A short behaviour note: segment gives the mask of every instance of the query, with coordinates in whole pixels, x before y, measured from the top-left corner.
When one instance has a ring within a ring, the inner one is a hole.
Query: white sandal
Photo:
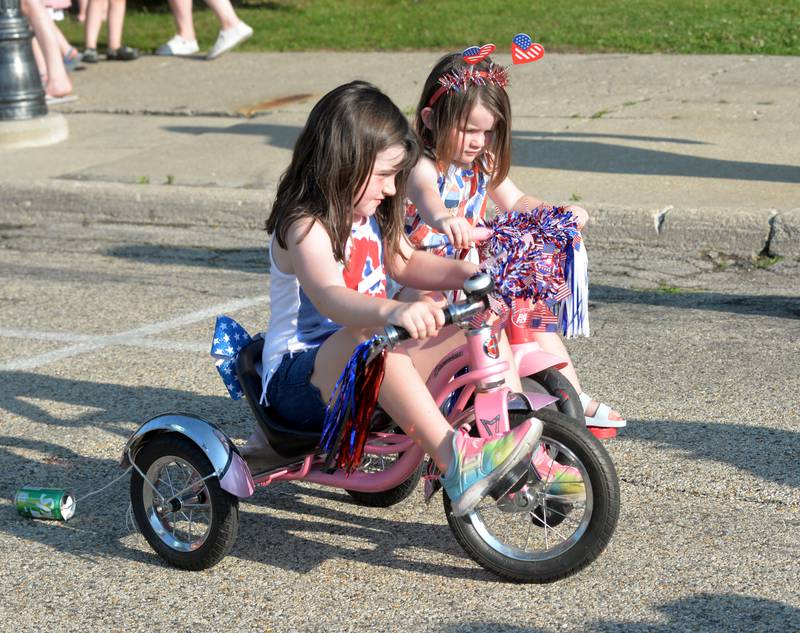
[[[610,406],[601,402],[598,406],[594,416],[585,416],[586,425],[594,427],[615,428],[623,428],[627,424],[625,420],[612,420],[608,418],[612,410]],[[584,392],[579,395],[580,401],[585,410],[594,399]]]

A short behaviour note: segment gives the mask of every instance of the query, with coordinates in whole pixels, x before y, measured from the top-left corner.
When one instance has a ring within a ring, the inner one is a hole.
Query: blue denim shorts
[[[266,393],[268,403],[291,428],[309,432],[322,430],[327,403],[323,400],[319,389],[310,382],[314,367],[315,360],[319,347],[312,349],[286,354],[268,383]]]

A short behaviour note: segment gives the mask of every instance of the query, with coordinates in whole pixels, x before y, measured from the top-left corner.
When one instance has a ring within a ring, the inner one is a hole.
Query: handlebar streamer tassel
[[[342,469],[348,474],[352,473],[360,464],[385,371],[386,355],[386,344],[377,337],[373,338],[358,345],[339,378],[327,406],[323,429],[321,444],[327,455],[324,465],[325,469],[336,468]]]
[[[493,279],[496,292],[511,309],[521,300],[547,307],[553,315],[557,315],[563,333],[568,337],[589,334],[588,311],[588,263],[585,246],[573,216],[562,207],[542,205],[530,211],[501,211],[486,224],[493,231],[492,236],[479,246],[484,267]],[[542,322],[540,327],[549,331],[549,326]]]

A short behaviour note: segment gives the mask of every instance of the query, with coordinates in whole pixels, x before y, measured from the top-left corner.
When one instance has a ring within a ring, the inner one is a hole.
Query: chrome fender
[[[195,416],[174,413],[159,415],[141,425],[129,438],[124,448],[120,466],[129,467],[144,444],[156,435],[164,433],[176,433],[188,438],[202,450],[210,462],[223,490],[241,498],[250,497],[254,491],[254,484],[249,469],[233,443],[216,425]]]

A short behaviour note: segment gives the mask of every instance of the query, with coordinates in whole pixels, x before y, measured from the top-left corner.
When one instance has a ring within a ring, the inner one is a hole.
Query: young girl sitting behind
[[[423,156],[410,174],[407,191],[406,231],[414,245],[439,255],[477,262],[478,256],[470,237],[470,227],[481,224],[485,216],[488,196],[500,208],[510,210],[532,209],[542,204],[540,200],[523,193],[508,177],[511,159],[511,108],[506,90],[507,78],[505,69],[487,58],[473,66],[468,65],[461,54],[449,54],[439,60],[426,80],[416,113],[415,128],[423,143]],[[562,372],[580,395],[588,426],[624,427],[626,423],[617,412],[583,393],[574,367],[558,334],[553,332],[536,332],[533,338],[543,349],[568,361]],[[588,221],[588,213],[581,207],[570,205],[565,208],[574,215],[580,228]],[[410,299],[411,292],[400,295]],[[442,239],[442,234],[447,236],[449,244]]]
[[[456,514],[468,513],[518,462],[529,460],[541,431],[541,423],[533,418],[500,438],[475,439],[462,432],[454,432],[438,409],[424,382],[437,359],[464,339],[456,327],[445,328],[442,307],[428,300],[406,303],[386,298],[386,268],[400,282],[412,288],[443,290],[459,288],[478,267],[466,261],[442,258],[414,249],[403,235],[403,199],[395,193],[403,190],[409,171],[418,158],[418,143],[406,119],[389,98],[368,83],[353,82],[332,90],[315,105],[296,143],[291,163],[282,177],[266,228],[271,235],[271,314],[262,357],[263,403],[271,405],[280,416],[301,430],[321,430],[327,402],[342,371],[357,345],[389,323],[404,327],[414,339],[389,351],[378,403],[436,463]]]

